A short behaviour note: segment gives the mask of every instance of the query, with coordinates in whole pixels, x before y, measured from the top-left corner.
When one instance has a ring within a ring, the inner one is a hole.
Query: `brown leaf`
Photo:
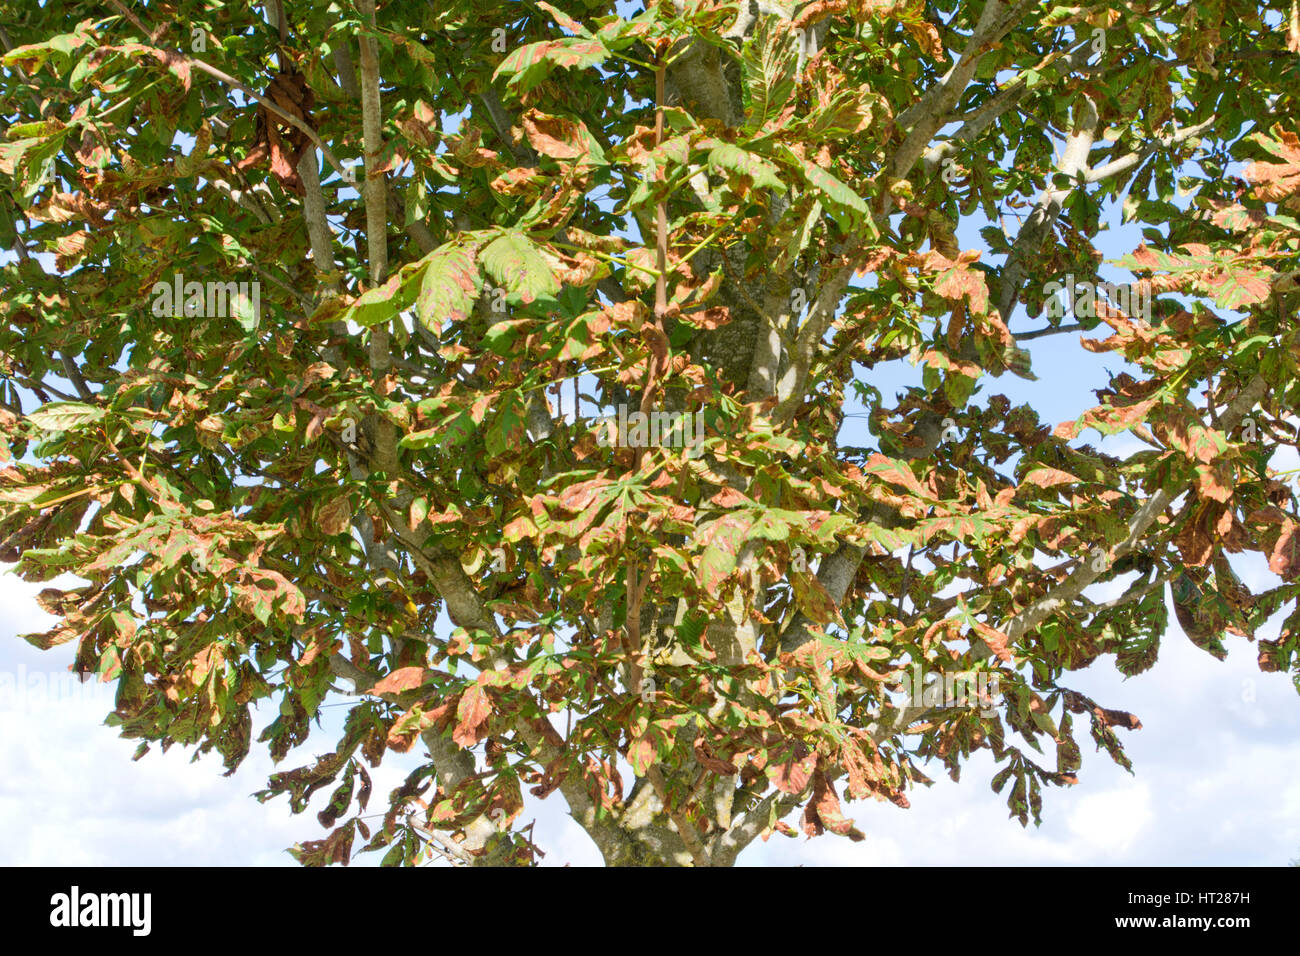
[[[559,504],[570,512],[583,512],[595,501],[600,489],[612,483],[608,479],[602,478],[596,478],[567,487],[559,494]]]
[[[1281,531],[1269,557],[1269,567],[1271,571],[1289,580],[1295,576],[1300,563],[1300,539],[1297,535],[1298,526],[1288,518],[1284,523]]]
[[[316,511],[315,519],[318,527],[325,534],[331,536],[343,533],[351,526],[352,512],[351,506],[346,496],[341,496],[319,506]]]
[[[819,768],[814,777],[812,795],[805,810],[805,832],[811,836],[820,834],[823,827],[841,836],[846,836],[854,842],[861,842],[865,837],[854,825],[853,821],[843,815],[840,802],[833,785]]]
[[[976,620],[974,622],[976,630],[984,641],[1002,661],[1010,663],[1015,659],[1008,647],[1010,639],[1007,635],[983,622]]]
[[[1024,482],[1044,488],[1049,488],[1062,484],[1082,484],[1081,479],[1069,473],[1059,469],[1048,467],[1040,467],[1025,475]]]
[[[709,745],[702,737],[697,736],[693,743],[693,748],[697,762],[703,767],[711,772],[725,776],[735,776],[736,770],[734,766],[718,758]]]
[[[534,108],[521,115],[521,122],[530,143],[537,152],[554,159],[574,159],[584,156],[588,151],[583,128],[579,122],[561,117],[545,114]]]
[[[722,508],[732,508],[752,504],[751,500],[741,492],[729,486],[725,486],[709,499],[711,503]]]
[[[708,330],[714,330],[730,322],[732,318],[730,311],[726,306],[716,306],[704,309],[700,311],[681,315],[682,320],[696,327]]]
[[[1201,567],[1208,563],[1214,551],[1215,541],[1209,530],[1209,509],[1202,508],[1193,512],[1183,526],[1173,537],[1172,543],[1179,549],[1183,565],[1191,567]]]
[[[467,749],[475,745],[486,736],[486,724],[492,710],[492,705],[486,689],[478,684],[473,684],[463,693],[457,708],[458,723],[453,731],[452,738],[460,746]]]
[[[795,743],[782,761],[773,763],[768,769],[768,774],[774,786],[783,792],[796,795],[801,793],[807,788],[817,761],[817,753],[808,751],[802,743]]]
[[[490,184],[491,190],[507,195],[524,195],[537,192],[539,187],[536,178],[539,172],[537,167],[515,167],[497,176]]]
[[[371,688],[370,692],[376,695],[397,694],[414,689],[422,685],[426,672],[423,667],[412,666],[400,668],[388,674]]]

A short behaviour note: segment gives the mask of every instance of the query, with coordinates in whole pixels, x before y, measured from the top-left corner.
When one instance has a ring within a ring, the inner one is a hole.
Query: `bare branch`
[[[1159,137],[1140,150],[1131,152],[1107,163],[1103,166],[1095,169],[1089,168],[1084,175],[1084,182],[1093,183],[1125,173],[1159,151],[1169,149],[1190,139],[1197,137],[1211,128],[1217,120],[1217,113],[1204,121],[1164,137]]]

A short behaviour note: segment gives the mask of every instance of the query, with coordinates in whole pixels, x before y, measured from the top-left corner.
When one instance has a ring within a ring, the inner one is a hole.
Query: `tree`
[[[275,716],[257,735],[278,762],[303,744],[327,699],[351,702],[342,736],[325,757],[273,776],[258,799],[287,796],[296,812],[333,785],[320,820],[332,833],[293,852],[313,866],[383,849],[385,862],[529,863],[540,848],[514,825],[524,789],[561,798],[610,864],[728,865],[757,837],[802,830],[861,839],[840,794],[900,804],[935,759],[955,778],[973,750],[988,749],[1001,766],[992,782],[1021,824],[1039,820],[1043,786],[1077,782],[1080,730],[1127,768],[1119,733],[1141,723],[1068,687],[1068,675],[1110,654],[1125,675],[1150,669],[1167,628],[1166,583],[1187,634],[1209,653],[1285,614],[1279,638],[1258,641],[1260,670],[1300,674],[1296,495],[1268,463],[1296,442],[1300,19],[1291,4],[833,0],[735,3],[466,2],[113,0],[3,5],[0,239],[17,254],[4,268],[0,556],[31,582],[73,574],[85,584],[41,591],[59,625],[27,639],[44,648],[76,641],[75,669],[118,685],[112,723],[129,739],[219,752],[232,773],[253,745],[255,706]],[[993,391],[997,377],[1034,378],[1027,341],[1066,334],[1118,367],[1096,405],[1059,424]],[[427,754],[374,826],[366,824],[371,769],[390,751]],[[1105,283],[1098,234],[1120,213],[1144,238],[1115,264],[1134,280]],[[1229,557],[1262,553],[1278,584],[1257,595],[1239,582]],[[1142,449],[1120,458],[1084,442],[1089,433],[1133,435]],[[891,398],[877,383],[894,368],[918,368],[915,386]],[[965,250],[957,237],[978,226],[984,247]]]

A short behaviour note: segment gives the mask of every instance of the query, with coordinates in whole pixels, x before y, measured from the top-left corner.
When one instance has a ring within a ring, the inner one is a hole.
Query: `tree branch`
[[[1158,138],[1139,151],[1134,151],[1111,161],[1096,169],[1088,168],[1084,174],[1084,183],[1094,183],[1126,172],[1161,150],[1168,149],[1200,135],[1212,127],[1217,120],[1217,114],[1213,114],[1203,122],[1185,128],[1167,136]]]
[[[1076,599],[1088,585],[1092,584],[1104,571],[1093,571],[1093,561],[1081,561],[1065,580],[1019,613],[1002,629],[1013,642]],[[1188,484],[1184,482],[1171,489],[1159,489],[1141,506],[1129,523],[1126,538],[1110,552],[1108,566],[1133,551],[1147,530]],[[1229,432],[1236,428],[1244,417],[1263,396],[1267,386],[1262,376],[1256,374],[1229,405],[1221,419],[1221,431]]]
[[[204,72],[223,83],[238,90],[306,135],[322,153],[327,161],[341,174],[346,176],[347,172],[312,127],[277,104],[250,88],[234,77],[207,63],[178,51],[168,51],[168,55],[177,61]],[[117,9],[152,41],[152,34],[139,19],[118,0],[108,0]]]

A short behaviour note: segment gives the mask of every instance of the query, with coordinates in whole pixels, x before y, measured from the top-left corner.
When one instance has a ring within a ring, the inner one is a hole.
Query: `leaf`
[[[426,674],[431,673],[419,666],[408,666],[396,670],[390,673],[370,688],[369,692],[376,695],[397,694],[418,688],[423,685]]]
[[[645,733],[635,738],[630,745],[628,751],[628,758],[634,772],[643,778],[646,773],[657,761],[659,738],[656,726],[652,724],[647,727]]]
[[[506,230],[481,251],[480,260],[485,270],[507,290],[507,300],[528,304],[540,296],[552,297],[560,291],[560,285],[547,261],[533,242],[519,230]]]
[[[643,777],[652,766],[667,759],[671,754],[676,736],[676,727],[673,723],[663,720],[657,720],[649,723],[641,734],[634,737],[629,747],[628,758],[636,774]]]
[[[536,109],[530,109],[521,116],[521,123],[530,143],[538,153],[556,159],[585,159],[587,163],[604,165],[606,161],[601,147],[591,135],[582,121],[543,113]]]
[[[809,619],[819,624],[825,624],[833,621],[843,626],[844,622],[834,601],[815,575],[805,572],[791,571],[789,575],[798,606]]]
[[[708,140],[701,144],[716,143],[709,151],[707,161],[710,167],[741,175],[748,178],[755,188],[770,188],[782,193],[788,189],[781,177],[779,167],[756,154],[734,145],[713,140]]]
[[[487,729],[486,724],[492,710],[492,705],[486,689],[481,684],[473,684],[462,694],[457,709],[457,722],[452,734],[452,739],[460,746],[467,749],[475,745],[486,736]]]
[[[742,93],[745,118],[743,129],[749,133],[763,129],[771,119],[777,117],[794,92],[797,61],[794,36],[785,30],[780,19],[772,16],[762,16],[752,35],[745,41],[741,58],[743,73]]]
[[[537,6],[544,10],[553,17],[558,25],[574,34],[585,36],[590,36],[589,31],[579,22],[544,0],[538,0]]]
[[[513,353],[516,340],[520,334],[536,324],[533,319],[515,319],[495,322],[484,335],[483,343],[487,349],[499,355],[508,357]]]
[[[574,512],[584,512],[598,500],[609,497],[601,491],[613,492],[612,483],[608,478],[595,478],[565,487],[559,496],[559,504],[567,510]]]
[[[806,789],[812,777],[817,761],[817,752],[810,752],[802,743],[795,743],[785,748],[780,757],[774,756],[766,769],[767,776],[779,791],[792,795],[798,795]]]
[[[1294,579],[1300,566],[1300,526],[1286,518],[1269,557],[1269,570],[1289,581]]]
[[[412,499],[408,512],[408,523],[412,529],[418,529],[428,516],[429,512],[429,502],[427,497],[423,496],[419,496]]]
[[[929,499],[929,495],[915,476],[906,462],[891,458],[875,452],[869,458],[865,471],[874,475],[882,480],[901,487],[918,496]]]
[[[46,404],[26,416],[27,421],[39,428],[49,431],[62,432],[74,429],[83,425],[102,420],[107,412],[102,408],[78,402],[60,401]]]
[[[1001,661],[1013,663],[1014,658],[1009,648],[1010,639],[1005,633],[981,621],[972,619],[975,629],[982,639]]]
[[[1026,474],[1023,480],[1024,484],[1029,484],[1044,488],[1049,488],[1064,484],[1082,485],[1081,479],[1062,470],[1048,467],[1039,467]]]
[[[365,328],[391,321],[410,301],[404,302],[401,293],[401,277],[395,274],[386,281],[360,295],[348,310],[344,317]]]
[[[309,841],[296,845],[288,851],[301,865],[311,867],[323,867],[335,863],[348,864],[357,823],[354,819],[331,833],[325,840]]]
[[[934,289],[936,294],[953,301],[967,300],[972,312],[983,316],[988,310],[988,289],[983,273],[970,267],[979,259],[979,252],[974,250],[961,253],[952,259],[933,249],[920,258],[921,268],[936,274]],[[1010,344],[1010,337],[1008,333],[1006,344]]]
[[[234,588],[236,604],[263,624],[268,623],[271,614],[278,609],[279,614],[285,617],[301,619],[306,610],[306,601],[301,591],[279,572],[262,569],[245,568],[242,573],[247,580],[239,583]]]
[[[851,232],[856,228],[870,224],[869,208],[864,200],[846,184],[819,166],[798,156],[789,147],[782,144],[782,149],[801,172],[806,181],[820,193],[828,211],[844,232]]]
[[[0,144],[0,173],[11,176],[15,175],[27,152],[42,142],[40,137],[30,137],[13,142]]]
[[[472,255],[467,249],[455,244],[447,244],[426,256],[421,288],[415,302],[418,318],[422,325],[435,332],[441,329],[445,323],[458,323],[464,321],[472,311],[482,288],[482,281]]]
[[[1257,266],[1244,265],[1234,266],[1224,270],[1214,288],[1214,303],[1221,308],[1239,310],[1244,307],[1266,301],[1271,294],[1272,286],[1266,275]]]
[[[506,454],[509,450],[521,448],[528,439],[526,430],[527,406],[522,394],[515,389],[503,394],[498,404],[497,413],[486,431],[485,440],[485,447],[489,454],[497,456]]]
[[[1256,185],[1255,195],[1264,201],[1279,202],[1300,190],[1300,137],[1289,131],[1279,131],[1276,141],[1259,132],[1251,134],[1248,138],[1258,143],[1283,160],[1282,163],[1253,162],[1246,166],[1242,174],[1246,180]]]
[[[352,511],[351,505],[346,496],[340,496],[317,507],[315,516],[316,524],[324,534],[330,536],[344,533],[351,527]]]
[[[536,42],[520,47],[509,54],[496,69],[492,78],[508,76],[507,85],[518,92],[525,92],[539,85],[557,68],[584,69],[601,64],[611,53],[600,40],[586,37],[576,37]]]
[[[1146,400],[1123,406],[1104,405],[1095,407],[1087,412],[1075,422],[1066,422],[1058,426],[1054,434],[1068,440],[1073,438],[1086,428],[1093,428],[1105,435],[1117,434],[1143,422],[1152,408],[1156,405],[1159,399],[1154,397]]]
[[[697,537],[698,542],[704,549],[699,564],[701,584],[708,591],[715,594],[720,593],[724,582],[735,568],[740,551],[748,537],[748,533],[754,518],[747,513],[729,513],[703,527]]]
[[[839,835],[848,837],[852,842],[861,842],[866,838],[861,831],[857,829],[852,820],[843,815],[840,802],[833,785],[819,768],[815,774],[813,780],[813,790],[805,810],[804,825],[805,832],[810,836],[819,835],[823,828]]]

